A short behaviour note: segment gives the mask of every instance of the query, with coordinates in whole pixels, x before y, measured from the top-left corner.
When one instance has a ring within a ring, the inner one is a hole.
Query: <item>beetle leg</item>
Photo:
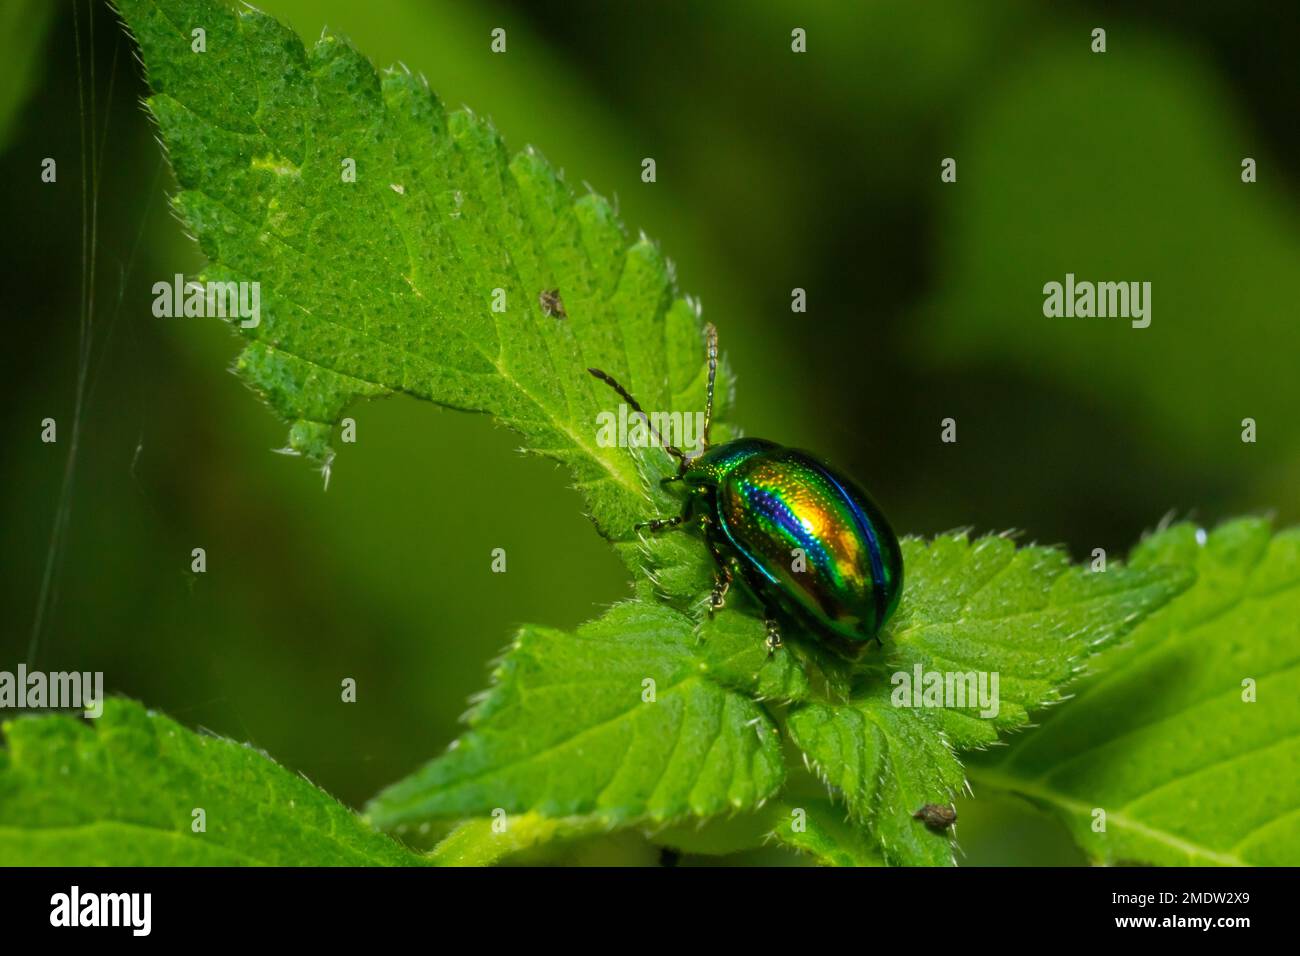
[[[684,514],[666,518],[658,518],[636,525],[634,529],[638,531],[644,528],[648,528],[652,532],[657,532],[669,528],[676,527],[686,520],[686,515]]]
[[[769,658],[782,644],[778,621],[775,613],[769,603],[761,597],[762,591],[762,586],[755,573],[751,567],[742,563],[737,563],[736,567],[742,575],[750,591],[762,602],[766,632],[766,642]]]
[[[733,580],[733,572],[729,566],[720,561],[718,571],[715,576],[715,583],[710,598],[710,614],[717,610],[722,609],[725,605],[725,599]],[[715,560],[718,556],[716,550],[714,550]]]
[[[769,613],[765,621],[767,632],[766,642],[769,656],[771,656],[782,644],[778,623]]]
[[[715,564],[715,578],[713,590],[710,596],[709,615],[725,606],[725,599],[733,581],[734,573],[730,562],[724,555],[719,547],[717,539],[713,531],[713,524],[706,512],[700,515],[700,524],[703,531],[706,543]]]

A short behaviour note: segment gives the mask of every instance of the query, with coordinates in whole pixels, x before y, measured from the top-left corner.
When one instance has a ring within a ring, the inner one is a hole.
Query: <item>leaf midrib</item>
[[[991,769],[980,767],[967,767],[967,774],[970,781],[1009,793],[1033,798],[1084,818],[1090,817],[1094,807],[1067,795],[1046,784],[1008,776]],[[1251,864],[1235,854],[1218,851],[1129,817],[1122,810],[1105,814],[1107,827],[1114,825],[1138,835],[1143,836],[1190,856],[1199,856],[1224,866],[1247,866]]]

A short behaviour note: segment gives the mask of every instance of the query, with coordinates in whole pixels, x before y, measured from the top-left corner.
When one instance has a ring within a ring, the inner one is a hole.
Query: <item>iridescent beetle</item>
[[[642,419],[657,442],[679,462],[678,472],[664,482],[682,481],[689,491],[684,509],[678,516],[656,519],[639,526],[654,532],[697,521],[718,568],[710,608],[720,608],[737,574],[765,610],[769,654],[781,645],[776,611],[806,623],[822,640],[842,651],[856,651],[877,636],[897,605],[903,586],[902,556],[897,539],[880,510],[861,488],[808,453],[754,438],[740,438],[710,448],[709,438],[718,355],[716,328],[706,325],[708,380],[701,452],[690,457],[663,439],[637,401],[610,375],[594,367],[587,371],[613,388]]]

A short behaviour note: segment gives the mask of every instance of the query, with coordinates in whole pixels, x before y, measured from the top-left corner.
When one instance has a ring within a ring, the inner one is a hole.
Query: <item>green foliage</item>
[[[965,780],[959,761],[934,726],[920,710],[893,708],[883,696],[872,695],[839,707],[813,703],[792,713],[788,727],[794,740],[820,774],[841,793],[855,817],[876,836],[887,859],[904,864],[949,865],[956,864],[948,835],[931,831],[912,815],[926,803],[951,804]]]
[[[706,856],[723,856],[767,844],[775,844],[793,851],[813,863],[829,866],[881,866],[883,860],[872,837],[850,821],[844,809],[825,797],[813,794],[810,788],[794,781],[784,799],[768,803],[758,810],[715,822],[703,827],[688,824],[655,832],[651,835],[656,843],[683,852]]]
[[[890,656],[895,670],[996,671],[1000,676],[1001,709],[993,719],[980,718],[977,707],[941,710],[936,715],[946,736],[963,749],[992,743],[999,732],[1025,727],[1029,711],[1061,700],[1061,689],[1089,656],[1186,588],[1194,576],[1184,569],[1111,566],[1103,573],[1072,566],[1063,550],[1034,545],[1018,548],[1005,536],[987,536],[971,541],[963,534],[941,536],[929,543],[907,538],[902,545],[909,584],[890,629],[897,646]]]
[[[292,31],[254,9],[233,10],[211,0],[120,0],[118,6],[138,41],[153,94],[147,102],[162,132],[180,188],[173,203],[210,260],[200,279],[261,282],[261,322],[240,331],[248,341],[236,365],[240,374],[290,425],[288,450],[330,464],[332,432],[350,402],[400,392],[462,410],[483,411],[524,435],[525,449],[568,465],[601,532],[635,554],[633,524],[674,503],[657,485],[669,462],[658,449],[637,456],[596,442],[597,414],[617,408],[618,397],[584,371],[597,365],[617,377],[650,410],[702,408],[705,382],[698,310],[675,293],[670,265],[649,239],[629,240],[608,201],[592,192],[579,198],[532,148],[511,157],[490,123],[464,110],[447,113],[423,80],[397,67],[381,74],[344,40],[327,33],[308,51]],[[559,290],[568,318],[549,316],[538,300],[546,290]],[[191,51],[191,27],[206,29],[206,54]],[[724,412],[730,382],[724,371],[720,393]],[[355,163],[355,182],[346,181],[344,161]],[[505,311],[493,311],[497,289],[504,295]]]
[[[1095,674],[1079,686],[1070,701],[1051,712],[1040,728],[971,768],[974,784],[1010,790],[1060,815],[1088,856],[1102,863],[1136,862],[1171,865],[1293,864],[1300,856],[1300,700],[1294,691],[1300,678],[1300,531],[1293,529],[1273,535],[1267,521],[1251,519],[1226,524],[1206,537],[1190,524],[1177,525],[1144,541],[1133,551],[1133,568],[1195,568],[1197,584],[1138,627],[1127,641],[1104,652],[1095,662]],[[1105,832],[1094,832],[1094,808],[1105,811]],[[1254,683],[1254,700],[1248,700],[1247,680]]]
[[[907,584],[886,644],[887,667],[859,679],[848,702],[804,702],[790,713],[788,726],[794,740],[825,779],[842,793],[852,812],[875,833],[893,862],[939,864],[953,861],[949,836],[928,829],[911,814],[925,803],[950,804],[964,785],[964,774],[953,750],[987,746],[999,733],[1025,726],[1029,711],[1060,699],[1060,689],[1094,649],[1111,641],[1186,586],[1189,575],[1161,569],[1111,569],[1098,574],[1071,567],[1062,551],[1040,547],[1019,548],[1004,537],[985,537],[972,542],[963,535],[947,535],[927,544],[911,538],[903,542]],[[979,704],[912,707],[908,687],[920,692],[918,673],[997,673],[999,681],[997,714],[981,716]],[[906,674],[912,683],[899,687],[889,674]]]
[[[1059,699],[1059,689],[1094,649],[1103,646],[1185,587],[1190,576],[1183,570],[1113,568],[1097,575],[1072,568],[1059,550],[1035,547],[1018,549],[1006,538],[951,535],[926,544],[912,538],[904,543],[910,576],[900,610],[886,637],[887,664],[835,665],[812,644],[793,639],[786,651],[768,657],[759,620],[733,612],[719,615],[695,633],[690,618],[661,605],[630,601],[573,634],[526,627],[494,674],[495,686],[470,716],[470,730],[451,751],[377,797],[368,810],[378,825],[390,827],[436,818],[533,811],[549,817],[589,816],[606,826],[657,823],[755,808],[779,789],[783,775],[773,710],[750,697],[796,702],[788,714],[789,735],[895,863],[951,863],[951,841],[911,817],[924,803],[950,803],[965,781],[952,749],[982,746],[1027,722],[1027,710]],[[896,704],[890,671],[911,675],[916,665],[924,671],[999,671],[1001,707],[993,719],[978,717],[979,705],[933,709]],[[646,679],[655,681],[655,702],[642,699]]]
[[[523,813],[508,817],[468,820],[455,827],[429,854],[430,862],[439,866],[484,866],[496,863],[508,857],[551,844],[558,840],[570,840],[603,833],[606,827],[591,818],[568,818],[550,817],[536,813]]]
[[[772,840],[828,864],[951,864],[954,835],[930,830],[912,816],[923,803],[950,803],[967,783],[957,752],[985,748],[1030,723],[1032,712],[1063,700],[1063,688],[1086,666],[1128,669],[1177,646],[1186,615],[1205,611],[1251,574],[1230,560],[1210,568],[1166,535],[1139,548],[1131,565],[1094,573],[1071,567],[1064,551],[960,534],[904,542],[905,594],[880,648],[846,662],[792,629],[782,652],[768,656],[761,622],[744,602],[710,617],[701,610],[712,567],[700,541],[686,534],[638,537],[635,523],[680,507],[658,482],[671,466],[665,453],[597,445],[596,414],[618,407],[614,395],[584,373],[593,364],[615,374],[649,409],[701,409],[705,377],[698,311],[675,291],[670,265],[648,239],[628,240],[609,203],[592,193],[578,199],[533,149],[510,157],[490,124],[465,111],[446,113],[421,80],[398,68],[380,74],[344,41],[327,33],[308,51],[293,33],[253,9],[234,12],[210,0],[118,0],[139,45],[153,91],[149,100],[181,186],[174,203],[210,261],[201,278],[261,282],[262,323],[248,330],[236,370],[290,426],[289,449],[330,466],[332,431],[351,402],[400,392],[457,409],[485,412],[524,436],[525,448],[567,465],[597,526],[636,571],[635,597],[573,632],[527,625],[499,663],[463,737],[444,754],[373,799],[367,814],[380,826],[405,832],[428,823],[464,821],[431,852],[434,863],[485,864],[556,841],[636,827],[664,846],[754,847]],[[155,747],[101,747],[97,780],[111,778],[51,825],[116,825],[136,786],[149,786],[147,822],[180,844],[200,772],[169,749],[220,748],[257,764],[226,769],[216,808],[281,834],[231,832],[227,858],[251,845],[274,860],[404,862],[412,859],[316,791],[246,750],[194,736],[122,704],[112,717]],[[32,816],[40,779],[24,767],[56,767],[71,741],[117,740],[108,717],[97,735],[65,718],[18,723],[0,777],[0,821]],[[999,710],[896,698],[898,676],[932,672],[998,674]],[[786,749],[829,785],[836,803],[787,791]],[[1009,787],[1019,780],[1041,731],[980,772]],[[1250,613],[1282,600],[1291,579],[1276,567],[1251,586]],[[1282,603],[1248,623],[1260,642],[1296,615]],[[1200,683],[1211,688],[1243,642],[1224,637]],[[1296,752],[1283,740],[1264,772],[1289,800],[1283,773]],[[1069,793],[1068,778],[1032,776],[1023,791],[1037,798]],[[144,859],[153,843],[107,844],[96,860]],[[1120,818],[1158,827],[1161,806],[1125,806]],[[21,736],[25,728],[54,728],[39,760]],[[285,820],[262,809],[265,792],[291,796]],[[568,317],[547,314],[537,297],[558,288]],[[1257,827],[1246,847],[1263,859],[1271,831]],[[1215,796],[1248,804],[1243,776]],[[1240,845],[1195,859],[1227,863],[1246,856]],[[204,27],[208,53],[191,52],[190,28]],[[1097,733],[1107,722],[1092,714],[1075,734]],[[1284,802],[1274,832],[1295,817]],[[720,391],[725,412],[731,380],[724,370]],[[504,290],[506,311],[492,310],[496,290]],[[345,160],[355,162],[355,183],[342,176]],[[1253,731],[1289,726],[1274,716]],[[1199,573],[1201,584],[1170,605]]]
[[[303,778],[283,768],[257,749],[221,738],[199,735],[131,701],[108,699],[102,717],[88,723],[69,716],[26,717],[3,724],[6,749],[0,752],[0,860],[6,865],[413,865],[421,860],[380,833]],[[195,808],[205,811],[205,832],[192,832]]]
[[[778,806],[779,818],[772,835],[779,843],[808,856],[820,864],[834,866],[879,866],[883,863],[878,847],[870,836],[846,820],[843,810],[827,799],[804,800],[801,807]]]
[[[609,826],[707,816],[754,806],[779,790],[784,774],[777,727],[758,704],[705,678],[693,654],[694,634],[690,619],[662,605],[633,602],[616,606],[607,615],[572,634],[533,626],[523,630],[493,676],[497,685],[471,713],[469,732],[445,755],[379,795],[367,810],[381,828],[442,816],[459,817],[531,811],[551,817],[588,815]]]

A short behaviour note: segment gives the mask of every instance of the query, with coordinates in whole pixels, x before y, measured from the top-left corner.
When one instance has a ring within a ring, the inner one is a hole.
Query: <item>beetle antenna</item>
[[[710,441],[710,429],[713,410],[716,377],[718,358],[717,335],[716,327],[711,323],[705,325],[706,351],[708,373],[705,415],[702,436],[702,444],[701,453],[709,448]]]
[[[666,452],[675,457],[684,465],[687,460],[683,452],[679,449],[665,441],[648,416],[643,410],[640,405],[620,383],[607,373],[597,368],[586,369],[591,375],[607,384],[625,400],[635,413],[643,419],[647,427],[658,443]]]

